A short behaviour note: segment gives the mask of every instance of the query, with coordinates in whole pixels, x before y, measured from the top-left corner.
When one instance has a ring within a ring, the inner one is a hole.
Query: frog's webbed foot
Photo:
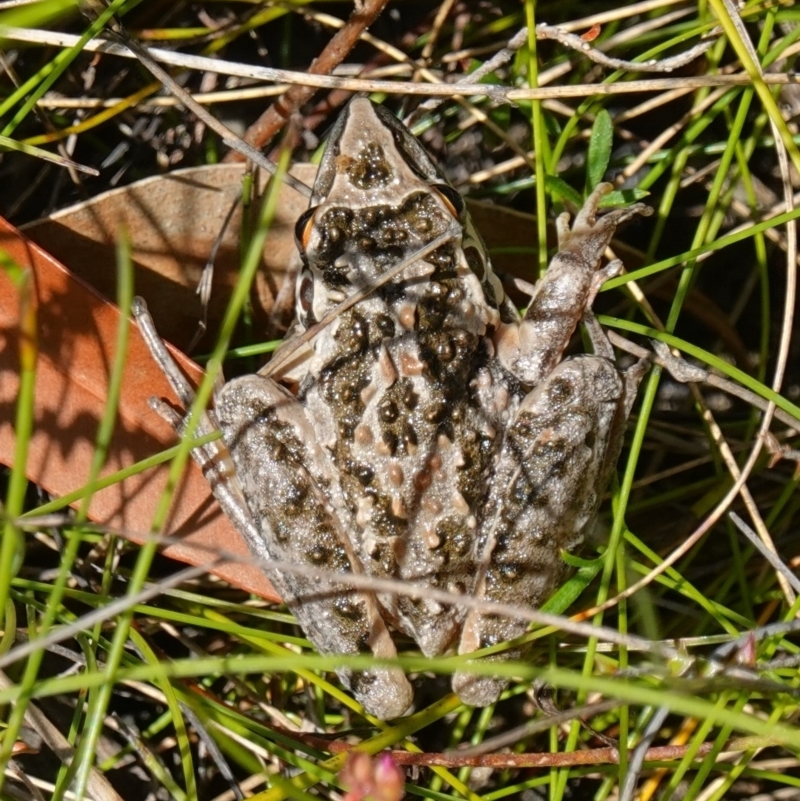
[[[576,215],[572,227],[569,227],[569,213],[563,213],[558,217],[556,225],[559,251],[566,250],[574,253],[584,261],[597,263],[610,243],[618,226],[637,215],[650,216],[653,212],[652,208],[642,203],[634,203],[629,206],[611,209],[598,217],[599,202],[614,189],[611,184],[605,182],[599,184],[592,192]]]
[[[682,383],[702,383],[706,381],[709,375],[708,371],[696,365],[691,364],[684,359],[674,356],[669,346],[665,343],[654,339],[651,343],[660,363],[672,376],[676,380]]]

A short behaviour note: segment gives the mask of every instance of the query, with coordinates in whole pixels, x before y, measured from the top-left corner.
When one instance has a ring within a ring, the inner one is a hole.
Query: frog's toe
[[[409,708],[413,700],[413,690],[402,670],[398,668],[382,668],[351,674],[346,680],[357,699],[369,714],[382,720],[388,720],[402,716]]]
[[[463,703],[478,707],[485,707],[495,703],[508,685],[508,680],[496,677],[480,675],[468,672],[458,672],[453,676],[452,685],[453,689]]]

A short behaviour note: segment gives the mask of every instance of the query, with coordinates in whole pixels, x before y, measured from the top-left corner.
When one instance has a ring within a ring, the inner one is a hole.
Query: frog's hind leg
[[[291,574],[265,568],[266,574],[314,644],[322,653],[351,654],[371,653],[380,658],[396,658],[396,651],[372,593],[353,591],[345,582],[331,578],[327,572],[350,573],[358,563],[351,555],[341,521],[321,491],[325,478],[308,464],[324,465],[314,434],[297,400],[270,379],[249,375],[222,387],[215,393],[216,411],[202,413],[196,434],[204,436],[222,427],[225,438],[194,449],[192,454],[209,481],[214,495],[255,556],[264,563],[277,560],[308,567],[304,574]],[[412,689],[400,668],[378,667],[359,672],[344,667],[336,672],[370,713],[385,720],[403,715],[412,702]],[[133,308],[134,317],[151,352],[186,409],[194,403],[194,391],[158,336],[144,301],[137,298]],[[154,407],[181,433],[186,419],[162,402]]]
[[[476,597],[504,604],[520,604],[521,598],[528,607],[540,607],[558,586],[563,574],[562,550],[574,548],[596,512],[607,467],[606,456],[624,396],[624,381],[612,362],[601,356],[580,355],[564,361],[522,401],[517,417],[508,431],[493,480],[488,509],[480,528]],[[464,654],[523,635],[528,625],[525,620],[472,611],[466,619],[458,652]],[[481,706],[494,702],[507,683],[504,679],[480,676],[464,671],[454,675],[453,688],[465,702]],[[520,659],[523,650],[516,647],[492,659]]]
[[[338,483],[329,467],[330,463],[301,404],[281,386],[265,376],[249,375],[230,381],[216,397],[216,415],[229,448],[249,508],[266,551],[272,559],[293,564],[305,569],[290,574],[268,569],[267,574],[297,618],[305,633],[322,653],[351,655],[368,654],[387,659],[396,658],[396,650],[373,593],[348,587],[347,574],[363,572],[347,534],[355,524],[350,518]],[[375,667],[360,672],[345,667],[336,671],[370,713],[385,720],[402,715],[412,703],[412,688],[399,667]]]

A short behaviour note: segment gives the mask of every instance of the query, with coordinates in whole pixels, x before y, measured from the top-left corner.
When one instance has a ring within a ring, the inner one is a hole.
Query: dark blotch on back
[[[572,396],[573,388],[572,384],[568,379],[562,378],[557,378],[552,380],[550,387],[549,394],[550,397],[553,402],[560,403],[566,402]]]
[[[337,615],[346,620],[354,622],[359,622],[365,619],[365,612],[362,604],[350,595],[342,595],[335,600],[333,608]]]
[[[369,142],[360,152],[348,169],[348,176],[352,184],[362,190],[367,190],[385,186],[392,179],[392,171],[381,147],[376,142]]]
[[[368,486],[373,482],[375,475],[374,469],[368,465],[361,463],[355,463],[350,466],[350,471],[352,475],[354,475],[363,486]]]
[[[531,304],[528,308],[525,314],[525,320],[533,324],[545,324],[564,317],[564,313],[562,309],[549,306],[543,302]]]
[[[472,535],[465,525],[462,516],[453,515],[440,520],[436,527],[436,534],[440,541],[438,548],[442,553],[448,566],[448,580],[454,580],[465,581],[474,569],[474,564],[471,557]]]

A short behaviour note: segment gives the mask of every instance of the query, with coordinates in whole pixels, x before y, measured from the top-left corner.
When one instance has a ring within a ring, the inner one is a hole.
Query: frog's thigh
[[[488,601],[540,607],[558,586],[564,568],[560,550],[575,548],[584,529],[596,512],[609,439],[624,391],[623,382],[614,364],[601,356],[578,356],[558,364],[549,377],[523,400],[516,419],[508,431],[493,482],[491,512],[482,524],[481,567],[475,595]],[[494,616],[471,611],[465,623],[458,652],[463,654],[523,635],[529,624],[524,620]],[[454,676],[454,687],[462,699],[477,706],[492,703],[505,686],[505,681],[461,673]],[[519,658],[520,650],[505,652],[502,658]]]
[[[350,525],[339,487],[302,406],[288,392],[268,378],[252,375],[230,381],[216,397],[216,414],[235,467],[246,501],[270,558],[306,566],[306,574],[267,573],[316,647],[323,653],[354,654],[370,653],[391,659],[397,653],[372,593],[355,591],[328,573],[361,572],[346,535]],[[337,672],[369,711],[380,718],[396,717],[405,712],[412,700],[412,690],[400,668],[378,668],[360,672],[344,669]]]

